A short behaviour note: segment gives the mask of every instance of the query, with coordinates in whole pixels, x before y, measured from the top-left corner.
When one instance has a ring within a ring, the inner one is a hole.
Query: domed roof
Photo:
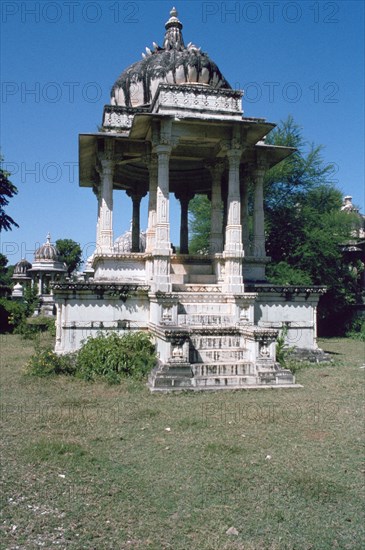
[[[182,25],[177,16],[177,12],[174,7],[170,13],[170,17],[165,26],[166,30],[163,47],[158,46],[154,41],[153,46],[153,51],[146,47],[146,54],[142,53],[143,59],[133,64],[124,70],[114,85],[111,92],[111,104],[117,106],[136,107],[150,104],[160,83],[175,84],[195,84],[206,85],[216,89],[232,89],[215,63],[204,53],[192,43],[185,46],[181,31]]]
[[[49,233],[47,236],[46,243],[45,243],[39,248],[35,251],[35,255],[34,256],[36,261],[50,260],[53,261],[59,261],[59,252],[55,245],[51,244],[50,239],[51,241],[51,237]]]
[[[26,275],[28,270],[31,269],[32,265],[30,262],[25,259],[22,259],[15,265],[13,275]]]
[[[122,235],[115,240],[114,245],[114,250],[118,253],[127,253],[131,252],[132,248],[132,229],[127,231]],[[141,230],[140,235],[139,248],[140,252],[145,252],[146,246],[146,232],[142,231]]]

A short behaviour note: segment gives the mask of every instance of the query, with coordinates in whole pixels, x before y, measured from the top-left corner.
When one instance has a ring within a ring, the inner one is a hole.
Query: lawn
[[[210,393],[151,394],[143,384],[126,382],[119,386],[85,382],[65,377],[42,379],[23,375],[24,366],[33,350],[33,343],[14,335],[1,336],[3,507],[3,549],[59,548],[82,549],[264,550],[285,549],[364,549],[364,413],[363,409],[364,343],[342,339],[322,340],[319,345],[331,354],[334,363],[299,370],[296,376],[303,389],[237,391]]]

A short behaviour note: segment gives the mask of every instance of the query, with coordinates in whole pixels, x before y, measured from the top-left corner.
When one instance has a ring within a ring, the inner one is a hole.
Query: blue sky
[[[19,229],[2,233],[1,250],[13,264],[25,255],[30,261],[37,243],[44,242],[48,230],[53,239],[71,238],[83,244],[84,256],[90,255],[95,243],[96,200],[91,190],[78,187],[78,133],[96,132],[113,83],[126,67],[141,58],[141,52],[154,41],[162,44],[165,25],[174,2],[50,0],[40,1],[3,1],[1,5],[1,140],[4,165],[12,174],[11,179],[20,192],[12,199],[7,211],[20,225]],[[325,161],[336,163],[336,185],[364,211],[364,7],[363,1],[297,1],[265,0],[244,2],[188,1],[175,3],[182,24],[185,43],[192,42],[208,53],[233,87],[246,90],[243,105],[245,116],[263,117],[272,122],[278,122],[292,114],[308,140],[325,146],[323,154]],[[116,237],[130,227],[131,203],[120,192],[115,194],[114,228]],[[178,208],[171,204],[172,240],[178,244]],[[146,197],[142,204],[142,228],[146,226]]]

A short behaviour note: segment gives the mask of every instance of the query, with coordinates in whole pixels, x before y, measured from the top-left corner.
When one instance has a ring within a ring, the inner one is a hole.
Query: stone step
[[[178,308],[178,312],[182,314],[183,313],[188,315],[195,314],[203,314],[226,315],[230,315],[232,311],[232,304],[224,302],[223,303],[205,302],[189,302],[187,298],[185,303],[184,299],[180,299]]]
[[[191,337],[191,342],[194,349],[199,351],[202,350],[233,350],[242,348],[241,337],[238,335],[226,334],[206,335],[192,334]]]
[[[221,326],[227,326],[232,325],[234,320],[233,316],[229,315],[211,314],[188,314],[185,319],[185,324],[190,325],[204,326],[208,325]]]
[[[230,362],[234,362],[241,361],[245,360],[247,352],[245,349],[235,348],[228,348],[224,349],[190,349],[190,362],[193,363]]]
[[[254,365],[251,363],[245,362],[247,363],[212,363],[208,364],[200,363],[192,364],[191,367],[195,378],[204,378],[227,377],[231,377],[255,375],[256,373]]]
[[[195,387],[200,388],[210,389],[217,388],[229,387],[233,389],[235,388],[244,387],[248,385],[256,385],[258,382],[256,376],[213,376],[211,377],[194,377],[194,383]]]
[[[189,277],[189,283],[192,284],[204,284],[204,285],[208,284],[212,284],[216,283],[216,276],[213,274],[190,274]]]

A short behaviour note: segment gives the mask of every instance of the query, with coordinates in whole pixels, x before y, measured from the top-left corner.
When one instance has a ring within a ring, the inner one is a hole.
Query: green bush
[[[71,355],[58,355],[49,349],[37,349],[28,362],[26,366],[26,374],[42,377],[64,374],[62,375],[74,375],[76,372],[76,364],[75,357]]]
[[[310,276],[303,270],[294,267],[283,261],[276,264],[269,264],[267,271],[267,277],[269,281],[275,284],[284,285],[310,285],[312,282]]]
[[[349,330],[347,331],[346,336],[353,339],[359,340],[365,342],[365,318],[358,317],[353,320],[353,321]]]
[[[283,325],[281,332],[278,337],[276,341],[276,361],[280,364],[282,368],[286,368],[286,363],[289,353],[290,355],[291,348],[287,345],[286,341],[286,337],[288,332],[288,328],[287,325]]]
[[[56,336],[56,332],[55,317],[38,316],[26,319],[24,323],[21,324],[17,330],[25,339],[34,339],[38,335],[43,332],[48,332],[52,336]]]
[[[5,298],[0,298],[0,333],[17,332],[18,328],[24,324],[25,322],[27,311],[26,305],[24,303],[9,299]]]
[[[88,338],[78,353],[77,362],[77,373],[79,377],[92,381],[100,378],[104,379],[110,383],[120,383],[121,379],[125,377],[131,377],[135,379],[140,380],[152,370],[156,362],[156,356],[155,349],[149,337],[146,333],[138,331],[121,336],[115,333],[103,334],[102,333],[93,338]]]

